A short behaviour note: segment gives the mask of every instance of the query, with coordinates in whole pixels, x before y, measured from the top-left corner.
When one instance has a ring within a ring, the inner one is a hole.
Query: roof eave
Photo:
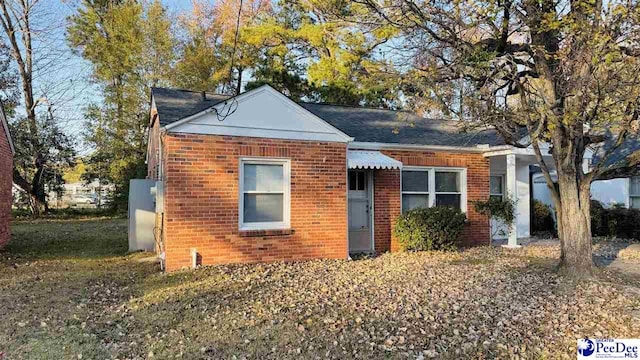
[[[488,151],[492,148],[487,144],[482,144],[474,146],[457,146],[435,145],[411,144],[390,143],[368,142],[359,142],[356,141],[349,143],[349,149],[374,150],[423,150],[444,151],[453,152],[476,153],[483,153]]]

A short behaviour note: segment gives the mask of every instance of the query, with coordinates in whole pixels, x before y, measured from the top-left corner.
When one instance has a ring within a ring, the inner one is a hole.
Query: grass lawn
[[[145,254],[127,254],[126,219],[29,222],[14,224],[12,241],[0,254],[0,351],[6,359],[181,358],[341,358],[506,358],[575,358],[577,337],[640,338],[640,279],[604,269],[594,279],[578,284],[556,276],[550,269],[558,249],[538,247],[511,251],[482,247],[459,253],[386,254],[377,258],[352,261],[330,260],[291,263],[221,266],[161,275],[156,264],[145,260]]]

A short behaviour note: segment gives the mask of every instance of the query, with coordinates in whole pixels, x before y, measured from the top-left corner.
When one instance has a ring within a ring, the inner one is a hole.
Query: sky
[[[102,98],[98,87],[92,80],[92,65],[74,53],[68,46],[66,40],[66,34],[67,18],[76,12],[79,0],[41,0],[39,7],[40,14],[45,20],[38,24],[38,29],[44,30],[42,37],[34,39],[34,54],[46,54],[46,59],[41,59],[42,64],[46,61],[47,67],[55,70],[38,73],[34,80],[34,91],[36,95],[46,94],[46,98],[41,98],[42,103],[52,102],[56,117],[61,119],[60,124],[64,131],[75,139],[80,153],[85,154],[91,151],[81,142],[84,119],[84,110],[89,104],[100,103]],[[191,0],[161,0],[172,15],[191,10],[192,5]],[[20,113],[20,107],[16,110]]]

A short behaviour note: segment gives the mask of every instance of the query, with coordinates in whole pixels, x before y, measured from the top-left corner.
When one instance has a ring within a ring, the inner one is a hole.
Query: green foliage
[[[82,176],[87,180],[97,179],[114,183],[116,191],[113,206],[126,208],[129,180],[146,175],[146,167],[144,163],[146,148],[145,129],[149,119],[149,86],[167,85],[174,57],[175,40],[171,31],[171,22],[159,0],[143,3],[131,0],[115,1],[86,1],[82,2],[77,13],[69,18],[68,41],[72,48],[93,65],[95,78],[103,90],[104,100],[102,104],[91,104],[86,109],[85,141],[95,149],[86,159],[86,173]]]
[[[411,210],[404,213],[397,219],[394,229],[394,234],[401,246],[406,250],[424,251],[427,250],[452,250],[456,248],[456,244],[466,221],[466,215],[457,208],[451,207],[432,207],[427,208]]]
[[[16,151],[14,155],[14,168],[20,175],[21,179],[25,179],[29,184],[17,183],[22,189],[34,187],[32,193],[38,195],[41,199],[45,200],[47,190],[61,192],[64,183],[63,176],[65,169],[75,164],[75,144],[71,137],[66,135],[51,116],[42,116],[37,118],[35,131],[38,141],[34,143],[30,125],[30,121],[25,117],[9,122],[9,126]],[[24,197],[26,205],[35,206],[29,197]],[[36,166],[36,164],[44,164],[44,166]]]
[[[473,204],[476,211],[480,213],[501,221],[508,226],[512,225],[515,218],[515,203],[513,200],[506,198],[504,199],[496,197],[491,197],[485,201],[474,201]]]
[[[492,238],[498,235],[503,236],[507,236],[508,232],[515,219],[515,202],[507,197],[504,199],[497,197],[491,197],[485,201],[474,201],[473,204],[476,211],[480,213],[488,216],[506,225],[505,227],[499,226],[494,229],[492,227]]]
[[[556,231],[556,227],[552,208],[548,205],[538,200],[533,199],[533,213],[532,232],[549,232],[555,235]]]
[[[592,199],[591,206],[591,228],[593,236],[600,236],[615,237],[625,239],[633,239],[640,240],[640,210],[636,209],[629,209],[622,206],[614,206],[610,208],[606,208],[598,201]]]

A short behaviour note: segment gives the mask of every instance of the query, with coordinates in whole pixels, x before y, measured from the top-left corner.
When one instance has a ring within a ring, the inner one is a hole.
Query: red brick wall
[[[480,200],[487,200],[489,196],[489,160],[480,154],[472,153],[431,152],[427,151],[397,151],[382,151],[387,155],[402,162],[406,166],[421,166],[458,167],[467,169],[467,215],[469,223],[464,230],[461,240],[463,246],[486,245],[490,243],[489,219],[485,216],[478,213],[474,210],[473,201]],[[400,190],[400,177],[398,171],[378,170],[375,174],[374,181],[375,237],[375,247],[377,252],[392,250],[393,252],[399,248],[392,236],[392,230],[395,219],[400,213],[401,209]],[[384,219],[388,214],[392,217]]]
[[[347,232],[346,167],[346,144],[208,135],[169,134],[164,137],[165,160],[165,234],[166,266],[169,271],[190,265],[190,249],[197,248],[202,264],[212,264],[324,258],[346,258],[348,250]],[[291,159],[291,227],[294,233],[289,235],[245,236],[238,229],[238,180],[239,160],[241,156],[254,157],[279,157]]]
[[[400,170],[374,170],[374,243],[375,251],[379,253],[391,250],[395,251],[399,249],[396,242],[391,240],[393,237],[392,233],[395,220],[401,213],[401,202],[400,191],[401,187],[400,180]]]
[[[0,172],[0,249],[9,241],[10,237],[11,211],[12,199],[12,184],[13,162],[13,157],[7,135],[2,124],[0,124],[0,169],[2,169]]]

